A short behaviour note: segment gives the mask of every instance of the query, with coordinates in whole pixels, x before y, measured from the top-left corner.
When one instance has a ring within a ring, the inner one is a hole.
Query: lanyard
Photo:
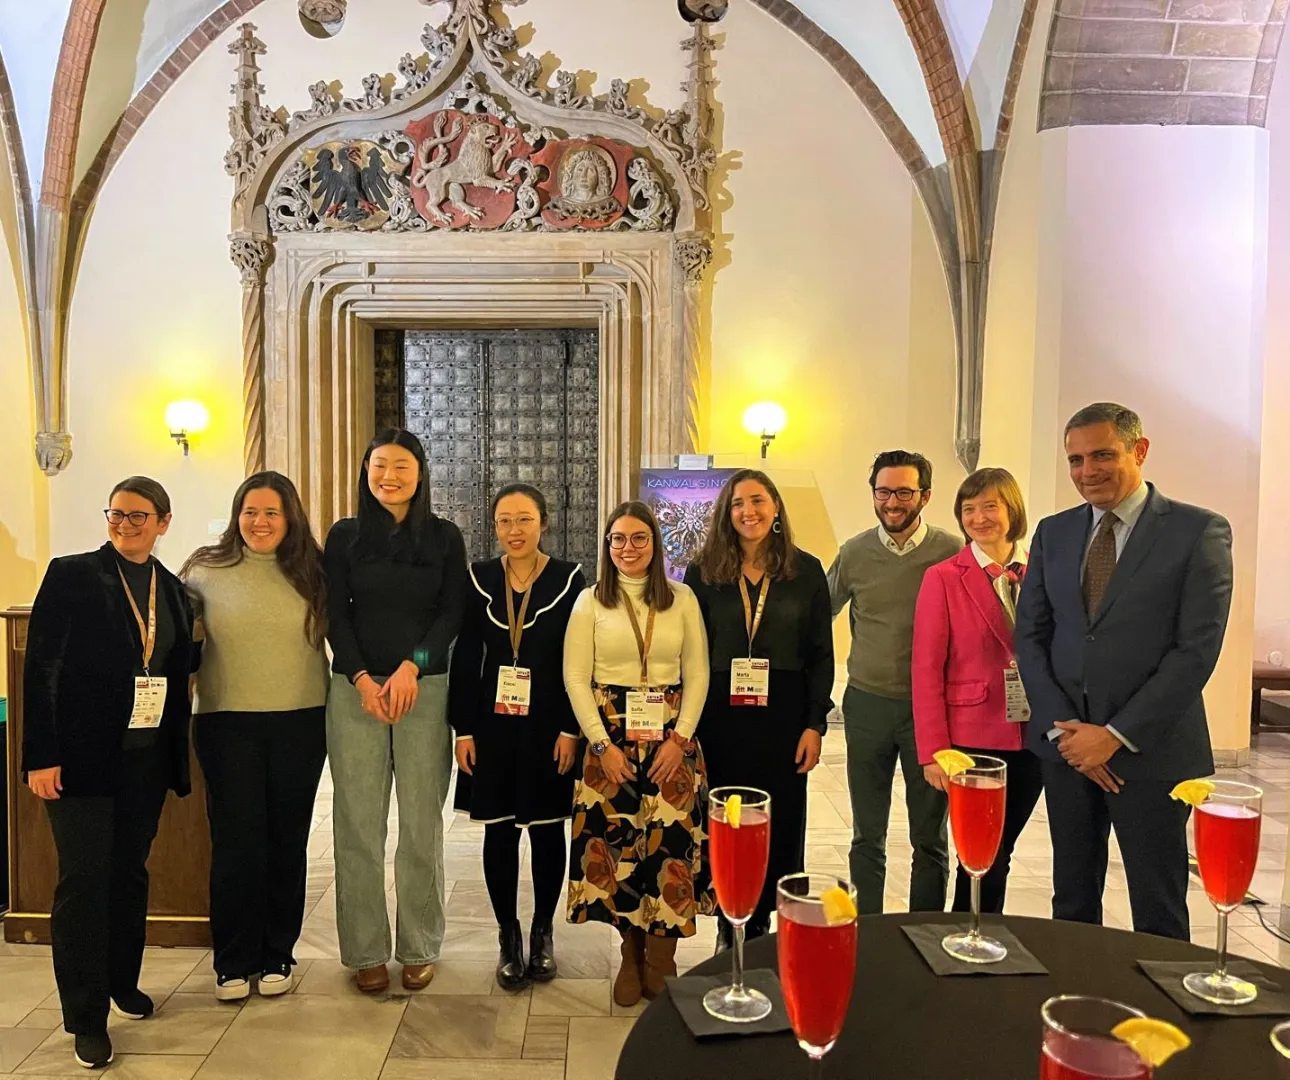
[[[746,578],[741,571],[739,584],[745,617],[745,624],[748,635],[749,649],[749,659],[752,659],[752,646],[760,625],[764,611],[768,594],[771,584],[771,580],[768,575],[764,574],[755,613],[753,611]]]
[[[145,676],[149,675],[149,666],[154,651],[156,638],[157,590],[157,577],[155,565],[152,570],[149,597],[149,609],[146,624],[122,570],[118,565],[118,572],[133,614],[137,621],[142,649],[143,668]]]
[[[652,640],[656,613],[652,606],[649,610],[645,634],[641,633],[639,622],[630,599],[624,595],[623,599],[637,644],[641,662],[641,688],[648,688],[648,656]]]
[[[526,616],[531,596],[532,579],[523,593],[523,597],[517,618],[514,606],[513,593],[510,583],[508,560],[503,556],[504,583],[509,636],[513,654],[513,665],[518,667],[519,650]],[[534,580],[538,574],[535,569]]]

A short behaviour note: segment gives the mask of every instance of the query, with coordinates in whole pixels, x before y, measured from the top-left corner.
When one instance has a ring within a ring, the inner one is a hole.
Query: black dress
[[[772,581],[761,621],[751,649],[751,657],[770,660],[768,706],[735,706],[730,703],[731,660],[750,656],[745,612],[738,584],[705,585],[696,565],[689,566],[684,579],[698,597],[708,636],[711,662],[709,691],[700,726],[711,788],[734,785],[764,789],[771,797],[772,824],[769,863],[762,898],[753,917],[754,923],[767,919],[775,906],[775,886],[780,877],[804,869],[807,775],[797,773],[796,750],[804,729],[826,732],[835,672],[830,601],[826,574],[818,558],[799,551],[796,576]],[[764,581],[755,586],[748,582],[751,605],[755,611]]]
[[[474,822],[489,823],[512,820],[520,827],[569,819],[572,813],[574,772],[560,775],[552,753],[560,734],[578,736],[579,728],[563,685],[563,643],[572,605],[587,585],[579,565],[551,558],[533,583],[519,651],[519,666],[531,669],[530,711],[525,717],[494,712],[499,668],[513,665],[505,596],[506,578],[500,558],[472,564],[470,571],[473,588],[467,599],[464,622],[453,653],[449,685],[448,717],[457,737],[472,735],[476,744],[473,776],[459,770],[453,808],[468,813]],[[512,594],[516,613],[520,610],[523,594]]]

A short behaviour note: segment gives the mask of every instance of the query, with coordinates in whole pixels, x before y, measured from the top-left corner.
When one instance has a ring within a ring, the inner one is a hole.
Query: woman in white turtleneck
[[[662,993],[666,976],[675,975],[676,940],[694,935],[696,915],[714,911],[704,850],[707,780],[702,754],[694,737],[709,682],[708,648],[701,613],[692,590],[666,578],[659,528],[652,512],[641,502],[627,502],[611,513],[604,535],[597,584],[579,596],[569,620],[564,649],[564,684],[588,746],[575,794],[569,879],[569,922],[609,921],[622,935],[622,966],[614,985],[614,1000],[624,1008]]]

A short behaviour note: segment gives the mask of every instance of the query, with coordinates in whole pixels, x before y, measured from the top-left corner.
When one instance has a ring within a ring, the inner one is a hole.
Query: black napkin
[[[767,1017],[753,1023],[735,1023],[718,1019],[710,1015],[703,1006],[704,995],[713,988],[730,985],[732,975],[708,976],[688,975],[683,977],[667,978],[666,982],[672,1001],[692,1034],[699,1039],[715,1037],[771,1034],[788,1030],[790,1026],[784,1004],[780,984],[776,973],[769,969],[754,969],[744,971],[744,985],[760,991],[771,1000],[772,1010]]]
[[[975,964],[959,960],[949,955],[942,946],[942,940],[951,933],[968,932],[968,924],[955,925],[943,923],[903,925],[902,929],[936,976],[967,975],[1011,975],[1048,974],[1047,970],[1001,921],[982,920],[982,935],[998,941],[1007,949],[1007,956],[997,963]]]
[[[1258,997],[1251,1003],[1239,1006],[1214,1004],[1194,996],[1183,987],[1182,981],[1185,976],[1194,972],[1212,969],[1213,960],[1204,959],[1197,961],[1172,962],[1139,960],[1138,965],[1151,981],[1169,996],[1171,1000],[1189,1015],[1210,1015],[1235,1017],[1262,1016],[1290,1016],[1290,994],[1267,976],[1254,964],[1239,960],[1230,960],[1228,966],[1229,972],[1254,984],[1259,989]]]

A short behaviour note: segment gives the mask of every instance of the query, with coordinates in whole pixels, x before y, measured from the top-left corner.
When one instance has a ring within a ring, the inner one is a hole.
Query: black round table
[[[1188,1017],[1136,967],[1136,960],[1195,960],[1200,971],[1213,962],[1213,952],[1187,943],[1089,925],[1008,916],[1003,921],[1049,971],[1049,975],[936,977],[901,930],[902,923],[962,923],[963,915],[905,914],[861,918],[856,981],[844,1032],[824,1063],[825,1080],[1037,1080],[1041,1035],[1040,1006],[1056,994],[1089,994],[1117,1000],[1178,1025],[1192,1038],[1192,1047],[1158,1070],[1159,1080],[1290,1080],[1290,1062],[1281,1058],[1268,1041],[1270,1029],[1286,1017]],[[695,1040],[667,995],[663,995],[642,1013],[625,1043],[617,1065],[616,1080],[655,1080],[664,1076],[708,1080],[790,1080],[808,1075],[807,1060],[791,1033]],[[777,968],[775,935],[749,943],[745,951],[746,968]],[[732,959],[725,953],[692,969],[697,975],[728,973]],[[1258,966],[1275,982],[1290,987],[1290,971],[1267,964]]]

